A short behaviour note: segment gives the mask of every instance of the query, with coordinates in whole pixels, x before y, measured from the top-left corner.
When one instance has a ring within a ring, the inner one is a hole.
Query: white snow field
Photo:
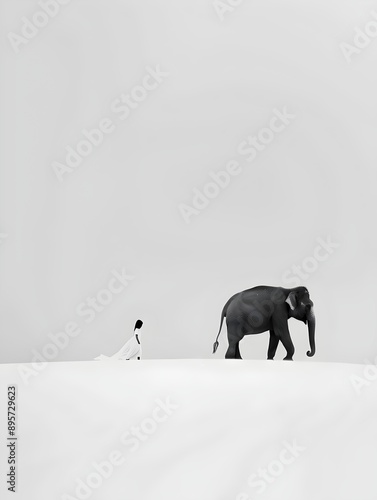
[[[225,360],[146,360],[142,361],[84,362],[57,362],[39,366],[40,372],[24,381],[20,372],[33,365],[6,364],[0,366],[2,401],[0,428],[3,437],[0,456],[1,498],[14,498],[6,486],[7,463],[6,428],[7,385],[17,384],[17,498],[23,500],[85,499],[112,500],[334,500],[376,500],[375,468],[377,461],[377,384],[375,366],[308,362]]]

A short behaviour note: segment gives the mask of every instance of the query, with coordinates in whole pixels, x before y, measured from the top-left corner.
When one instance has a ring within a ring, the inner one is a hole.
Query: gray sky
[[[1,81],[0,264],[1,343],[0,362],[27,362],[45,347],[69,322],[75,334],[50,360],[85,360],[115,352],[131,336],[136,318],[145,321],[141,334],[144,358],[210,358],[224,303],[233,293],[261,284],[289,286],[304,285],[310,290],[317,317],[317,353],[313,360],[359,362],[376,357],[376,279],[375,190],[376,40],[354,40],[357,26],[363,31],[374,19],[368,6],[352,1],[283,2],[247,1],[220,14],[210,0],[74,1],[64,7],[32,36],[33,30],[22,21],[23,16],[44,23],[44,17],[33,17],[40,9],[33,1],[2,1],[1,39],[2,73]],[[265,359],[269,334],[245,338],[240,349],[244,358]],[[295,360],[307,360],[308,339],[305,324],[289,321],[296,350]],[[227,344],[224,326],[216,357],[223,358]],[[89,305],[87,297],[95,298],[97,306]],[[279,347],[277,360],[285,355]]]

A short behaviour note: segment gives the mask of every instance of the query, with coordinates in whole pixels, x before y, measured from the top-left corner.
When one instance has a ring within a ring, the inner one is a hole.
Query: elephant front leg
[[[276,353],[277,348],[279,341],[279,337],[275,334],[273,330],[270,330],[270,337],[268,350],[267,357],[268,360],[273,360]]]
[[[286,350],[287,354],[284,360],[293,360],[293,357],[295,350],[288,328],[288,325],[281,326],[279,325],[278,327],[274,327],[275,334],[276,334]]]
[[[287,354],[285,358],[282,359],[287,360],[293,360],[293,356],[295,351],[295,349],[288,330],[282,335],[281,340],[286,350]]]

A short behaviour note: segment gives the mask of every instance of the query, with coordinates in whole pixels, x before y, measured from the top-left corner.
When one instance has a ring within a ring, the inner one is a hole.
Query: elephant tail
[[[215,353],[219,345],[218,339],[220,334],[223,323],[224,318],[226,317],[226,313],[228,305],[229,304],[231,299],[225,304],[225,305],[222,311],[221,318],[220,326],[219,331],[217,335],[215,343],[213,345],[213,354]]]

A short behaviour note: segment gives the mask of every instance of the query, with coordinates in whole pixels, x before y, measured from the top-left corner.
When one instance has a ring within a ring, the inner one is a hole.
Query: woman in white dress
[[[109,356],[101,355],[95,358],[95,360],[111,360],[115,359],[120,360],[140,360],[142,352],[141,345],[137,331],[142,327],[143,323],[140,319],[135,324],[133,337],[127,341],[121,349],[113,355]]]

